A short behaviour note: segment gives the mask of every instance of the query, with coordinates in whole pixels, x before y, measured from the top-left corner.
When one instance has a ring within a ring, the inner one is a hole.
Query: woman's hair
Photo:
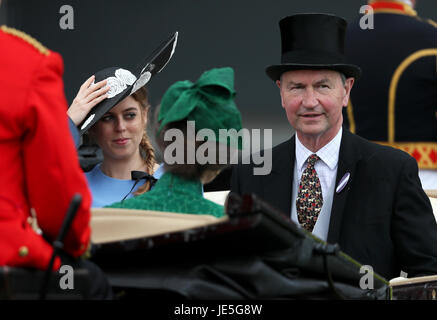
[[[142,139],[139,146],[140,150],[140,154],[146,166],[146,172],[151,175],[153,175],[156,162],[154,149],[151,143],[147,133],[147,129],[145,129]],[[131,95],[135,101],[139,102],[145,117],[148,117],[150,106],[148,99],[148,92],[145,86],[144,86]],[[139,195],[144,193],[150,190],[151,186],[151,181],[146,181],[146,183],[138,188],[134,193],[134,195]]]
[[[183,133],[184,139],[184,144],[183,148],[184,152],[184,159],[183,164],[168,164],[164,156],[163,156],[164,168],[166,172],[170,172],[183,178],[190,180],[196,180],[201,179],[205,172],[209,170],[216,171],[221,170],[228,166],[228,164],[219,164],[219,151],[218,143],[216,143],[216,159],[215,164],[205,163],[207,164],[199,164],[195,158],[194,164],[189,164],[187,160],[188,158],[187,153],[188,149],[187,130],[187,120],[180,120],[182,121],[172,122],[164,126],[157,138],[157,144],[163,155],[165,154],[165,150],[170,144],[177,143],[174,141],[165,141],[164,136],[166,131],[172,129],[178,129]],[[197,152],[197,150],[202,144],[207,143],[204,141],[194,141],[194,152]],[[157,112],[159,112],[159,106]],[[177,149],[181,151],[181,148]]]

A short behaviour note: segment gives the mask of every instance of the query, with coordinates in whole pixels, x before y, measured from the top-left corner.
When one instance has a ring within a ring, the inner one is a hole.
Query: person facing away
[[[90,137],[102,149],[103,161],[99,163],[90,171],[85,173],[93,198],[92,207],[102,207],[108,204],[149,191],[162,172],[156,163],[154,150],[147,133],[148,114],[150,107],[147,89],[143,86],[133,93],[128,94],[133,85],[127,85],[125,89],[116,96],[111,96],[108,100],[110,88],[107,79],[114,75],[117,70],[123,70],[128,76],[130,71],[119,68],[110,68],[99,71],[96,76],[92,76],[82,84],[76,97],[68,110],[68,115],[75,125],[79,126],[90,114],[93,108],[103,108],[106,112],[102,113],[95,123],[87,130]],[[94,84],[96,77],[105,79]],[[136,171],[137,175],[132,176],[132,171]],[[119,95],[125,96],[121,99],[117,99]]]
[[[351,99],[347,109],[344,108],[345,124],[351,131],[371,141],[401,149],[415,158],[418,163],[421,182],[424,189],[437,189],[437,23],[419,17],[414,9],[416,0],[382,1],[367,1],[371,9],[372,29],[362,26],[361,20],[367,18],[363,16],[349,24],[346,34],[346,43],[345,52],[349,62],[359,65],[364,74],[351,93]]]
[[[195,83],[188,80],[175,82],[164,94],[159,110],[158,119],[157,142],[163,154],[165,172],[150,192],[137,197],[112,204],[108,207],[196,214],[204,214],[220,217],[225,215],[223,206],[203,198],[202,185],[212,181],[229,162],[231,154],[241,147],[235,136],[229,135],[229,139],[220,135],[219,130],[242,129],[241,116],[234,102],[234,70],[229,67],[211,69],[203,73]],[[199,139],[199,135],[208,129],[207,139]],[[200,155],[205,155],[205,162],[200,159]],[[177,137],[173,142],[172,136]]]
[[[430,203],[420,184],[417,164],[414,158],[402,151],[370,142],[342,128],[343,121],[342,110],[347,105],[353,84],[360,75],[360,67],[346,63],[344,52],[344,39],[347,23],[343,18],[326,14],[298,14],[283,18],[280,22],[282,45],[281,64],[268,67],[265,72],[278,85],[282,104],[289,122],[297,134],[272,149],[272,172],[268,175],[253,176],[253,164],[246,165],[240,164],[234,167],[231,184],[231,192],[256,194],[280,210],[308,232],[329,243],[337,243],[342,251],[363,264],[371,266],[375,272],[388,279],[398,277],[403,270],[410,276],[437,274],[437,227]]]
[[[53,251],[52,243],[56,240],[73,196],[78,193],[83,198],[65,238],[61,252],[54,260],[53,270],[58,270],[62,264],[67,264],[75,268],[84,268],[88,270],[91,280],[87,297],[94,299],[106,299],[112,297],[112,292],[106,278],[98,267],[89,261],[82,259],[90,245],[90,209],[91,198],[84,175],[80,167],[77,155],[69,129],[66,115],[67,105],[63,90],[63,63],[60,55],[48,49],[27,34],[6,26],[0,26],[0,44],[2,49],[0,63],[2,74],[0,82],[0,168],[2,172],[0,179],[2,190],[0,196],[0,266],[5,266],[47,270]]]

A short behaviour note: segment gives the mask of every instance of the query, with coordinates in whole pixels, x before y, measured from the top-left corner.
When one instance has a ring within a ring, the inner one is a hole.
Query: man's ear
[[[276,80],[276,83],[280,91],[281,103],[282,107],[284,107],[284,102],[281,89],[281,82],[280,80]]]
[[[343,106],[347,106],[350,98],[350,93],[354,83],[355,80],[352,76],[351,78],[347,78],[345,81],[344,87],[345,89],[345,94],[343,100]]]
[[[281,88],[281,84],[280,80],[276,80],[276,83],[279,89]]]

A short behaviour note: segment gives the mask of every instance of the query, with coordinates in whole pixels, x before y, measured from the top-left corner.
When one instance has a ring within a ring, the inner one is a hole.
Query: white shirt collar
[[[319,157],[331,170],[335,169],[338,163],[340,146],[341,144],[342,130],[341,126],[340,129],[334,138],[327,144],[320,149],[316,153]],[[301,143],[296,133],[296,147],[295,152],[297,168],[302,171],[306,160],[313,152],[309,150]]]

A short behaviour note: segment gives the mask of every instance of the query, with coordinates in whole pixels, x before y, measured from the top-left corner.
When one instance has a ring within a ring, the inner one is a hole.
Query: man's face
[[[313,138],[317,139],[321,137],[326,138],[328,141],[334,137],[340,128],[343,122],[342,113],[342,107],[348,105],[349,94],[353,84],[354,78],[348,78],[344,85],[339,72],[329,70],[297,70],[283,73],[280,82],[278,79],[277,84],[280,90],[282,105],[286,112],[288,120],[291,125],[296,131],[299,137]]]

